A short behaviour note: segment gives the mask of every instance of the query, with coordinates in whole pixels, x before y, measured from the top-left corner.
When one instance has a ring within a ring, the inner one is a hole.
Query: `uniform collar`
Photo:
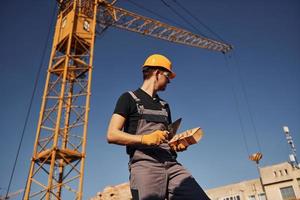
[[[140,88],[138,88],[138,92],[139,90],[142,94],[144,96],[147,98],[149,98],[153,100],[154,101],[159,101],[160,98],[159,97],[157,94],[153,97],[151,96],[146,92]]]

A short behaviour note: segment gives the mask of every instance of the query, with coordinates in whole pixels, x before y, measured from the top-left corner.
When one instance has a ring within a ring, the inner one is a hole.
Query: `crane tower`
[[[154,37],[170,41],[200,48],[204,48],[225,53],[231,50],[231,46],[226,44],[197,35],[185,30],[168,25],[156,20],[142,16],[114,6],[113,4],[103,0],[58,0],[59,6],[51,52],[43,96],[41,105],[34,146],[24,197],[25,200],[32,199],[71,199],[82,200],[83,183],[87,129],[88,123],[88,114],[90,105],[91,85],[93,64],[94,46],[97,31],[112,26]]]

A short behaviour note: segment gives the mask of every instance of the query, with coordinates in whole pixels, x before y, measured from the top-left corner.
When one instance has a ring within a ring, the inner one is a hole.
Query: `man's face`
[[[170,72],[164,71],[159,71],[158,76],[158,90],[160,91],[164,91],[166,88],[168,83],[170,83]]]

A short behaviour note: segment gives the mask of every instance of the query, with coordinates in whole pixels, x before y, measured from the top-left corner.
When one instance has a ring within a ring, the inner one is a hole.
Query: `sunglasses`
[[[170,81],[171,73],[169,72],[164,71],[162,74],[169,80],[167,81]]]

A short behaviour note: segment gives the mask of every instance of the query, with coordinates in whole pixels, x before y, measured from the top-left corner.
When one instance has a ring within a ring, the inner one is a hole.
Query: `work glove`
[[[166,140],[168,137],[168,132],[166,131],[157,130],[149,134],[142,135],[141,142],[142,144],[147,145],[153,145],[157,146],[161,144],[166,141]]]
[[[177,152],[181,152],[186,150],[187,148],[188,147],[181,143],[177,143],[175,144],[170,144],[170,148],[175,151]]]

